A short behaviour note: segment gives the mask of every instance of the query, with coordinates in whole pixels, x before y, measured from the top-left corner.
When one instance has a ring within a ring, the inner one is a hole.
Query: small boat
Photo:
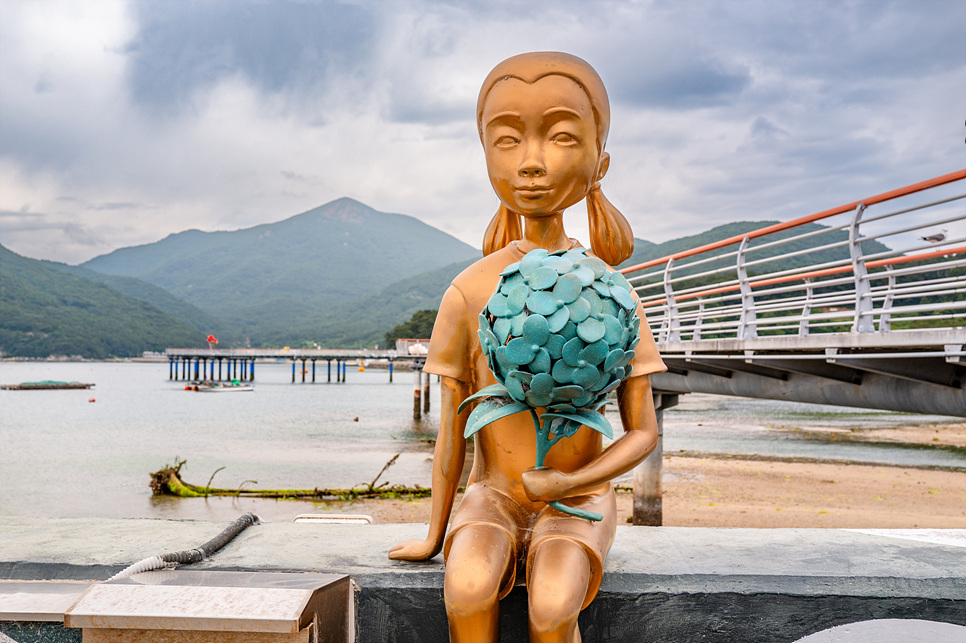
[[[55,381],[45,380],[36,382],[25,382],[18,384],[14,384],[0,385],[0,389],[7,390],[59,390],[82,389],[89,389],[93,387],[93,383]]]
[[[237,380],[233,380],[228,382],[212,381],[204,381],[192,383],[185,386],[185,390],[200,392],[236,392],[253,391],[254,387],[247,384],[243,384]]]

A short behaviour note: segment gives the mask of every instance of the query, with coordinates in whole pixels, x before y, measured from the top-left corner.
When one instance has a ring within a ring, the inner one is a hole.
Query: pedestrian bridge
[[[668,371],[650,378],[661,409],[673,406],[679,394],[697,392],[966,417],[966,169],[864,199],[622,269],[640,296]]]

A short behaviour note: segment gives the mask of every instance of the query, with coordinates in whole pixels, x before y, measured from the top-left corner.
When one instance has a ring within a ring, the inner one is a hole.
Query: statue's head
[[[484,253],[488,254],[521,237],[520,217],[553,216],[587,197],[592,249],[611,265],[623,261],[633,252],[633,237],[625,218],[601,195],[599,183],[609,168],[609,156],[604,150],[610,122],[609,100],[601,78],[588,63],[578,57],[558,52],[536,52],[514,56],[498,64],[484,80],[477,103],[477,125],[485,153],[489,177],[502,205],[488,228],[484,242]]]

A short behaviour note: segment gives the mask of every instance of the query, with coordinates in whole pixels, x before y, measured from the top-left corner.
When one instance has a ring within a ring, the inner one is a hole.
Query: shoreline
[[[823,528],[966,529],[966,475],[960,470],[854,463],[805,461],[793,458],[770,459],[712,454],[672,454],[664,455],[663,512],[665,526],[766,528]],[[366,514],[377,523],[425,523],[429,522],[431,502],[429,498],[400,498],[306,503],[305,513]],[[632,492],[621,490],[617,494],[618,524],[629,524],[633,502]]]

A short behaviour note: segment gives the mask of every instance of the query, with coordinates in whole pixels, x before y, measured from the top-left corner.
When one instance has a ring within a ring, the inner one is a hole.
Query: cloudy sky
[[[497,201],[489,186],[473,118],[479,83],[497,61],[528,50],[563,50],[583,57],[598,69],[612,97],[611,170],[603,185],[608,198],[624,211],[638,237],[660,242],[734,220],[788,219],[966,167],[966,4],[960,0],[856,1],[843,0],[565,1],[542,3],[405,0],[285,1],[223,0],[175,2],[0,0],[0,243],[25,256],[77,263],[123,246],[152,242],[183,229],[230,230],[279,220],[346,195],[380,210],[410,214],[477,247]],[[571,234],[586,238],[581,205],[567,219]]]

